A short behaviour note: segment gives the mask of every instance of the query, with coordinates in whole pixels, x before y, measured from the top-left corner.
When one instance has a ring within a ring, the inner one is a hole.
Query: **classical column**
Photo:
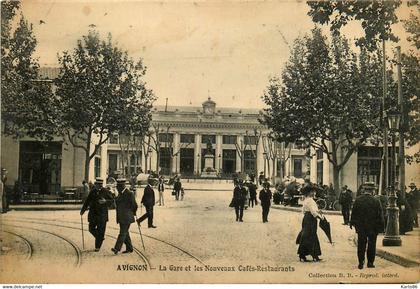
[[[173,150],[172,154],[178,153],[174,156],[172,162],[172,167],[171,169],[173,173],[179,173],[180,153],[179,155],[180,145],[180,135],[177,131],[173,136]]]
[[[263,138],[266,136],[262,136],[258,143],[258,145],[256,149],[257,161],[256,159],[257,165],[256,163],[258,173],[257,173],[256,177],[258,177],[260,172],[263,172],[264,170],[264,162],[263,155],[264,151],[263,146]]]
[[[215,168],[218,172],[219,171],[221,170],[221,166],[222,148],[222,140],[223,136],[221,134],[217,134],[216,137],[216,141],[215,158]]]
[[[101,145],[100,152],[100,177],[106,182],[107,177],[108,161],[108,151],[107,144],[105,143]]]
[[[200,174],[201,172],[201,136],[198,132],[196,135],[195,133],[195,137],[194,154],[194,173],[196,174]]]
[[[243,173],[242,162],[241,158],[238,151],[237,150],[236,167],[236,171],[241,171],[239,172]],[[244,139],[243,135],[238,135],[237,138],[237,142],[240,149],[242,149],[244,146]]]

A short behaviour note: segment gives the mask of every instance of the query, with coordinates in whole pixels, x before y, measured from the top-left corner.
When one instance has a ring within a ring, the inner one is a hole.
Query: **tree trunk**
[[[88,183],[89,181],[89,176],[90,160],[90,151],[91,141],[91,137],[92,136],[88,135],[88,138],[86,142],[85,159],[85,171],[84,173],[85,179]]]
[[[339,178],[340,174],[340,168],[338,166],[334,165],[333,166],[333,186],[335,193],[335,194],[337,197],[340,190],[340,182]]]

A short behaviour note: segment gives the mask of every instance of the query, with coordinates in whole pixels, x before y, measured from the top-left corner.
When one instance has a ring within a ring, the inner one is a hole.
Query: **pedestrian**
[[[409,187],[410,189],[411,190],[407,192],[406,197],[408,202],[410,206],[412,211],[413,223],[414,227],[419,227],[418,222],[418,218],[417,211],[419,207],[419,203],[420,195],[419,197],[420,191],[415,187],[417,186],[413,183],[410,183]]]
[[[119,234],[115,245],[111,250],[116,254],[121,250],[123,242],[125,245],[127,249],[121,253],[133,253],[133,248],[129,232],[130,225],[135,221],[135,216],[138,206],[132,192],[126,188],[126,179],[117,179],[117,187],[118,195],[116,199],[116,205],[117,223],[119,224],[120,228]]]
[[[265,176],[263,172],[260,172],[258,180],[259,180],[259,185],[261,186],[265,178]]]
[[[1,185],[0,189],[1,199],[1,213],[7,213],[8,210],[8,206],[6,192],[7,171],[5,168],[1,168]]]
[[[347,189],[349,188],[345,185],[340,193],[339,200],[341,207],[342,214],[344,221],[343,225],[348,225],[349,223],[350,215],[350,211],[352,203],[353,200],[351,191]]]
[[[364,185],[363,194],[357,197],[353,205],[350,223],[350,229],[354,226],[358,237],[357,245],[358,267],[359,269],[363,269],[365,258],[365,253],[367,256],[367,268],[375,268],[374,263],[376,251],[376,242],[378,233],[382,232],[384,227],[381,206],[379,201],[372,196],[375,187],[373,183],[368,183]]]
[[[233,192],[233,197],[232,204],[235,208],[236,220],[238,222],[243,222],[243,213],[246,199],[247,191],[243,185],[243,181],[242,179],[238,179],[238,183]]]
[[[177,179],[175,180],[173,188],[175,192],[175,199],[178,200],[179,200],[180,192],[182,185],[179,178],[175,178]]]
[[[92,188],[89,188],[89,186],[86,180],[83,180],[82,183],[82,193],[81,200],[84,202],[88,196],[90,191],[95,187],[93,185]]]
[[[318,262],[322,260],[318,257],[322,255],[319,240],[317,234],[317,219],[324,219],[322,214],[313,198],[316,192],[315,188],[312,186],[308,186],[300,192],[305,196],[302,209],[304,216],[302,222],[302,227],[301,231],[298,236],[297,241],[299,245],[297,253],[301,262],[310,262],[306,258],[307,254],[308,255],[312,256],[314,262]]]
[[[400,235],[405,235],[405,233],[413,230],[413,219],[411,207],[408,202],[407,199],[402,194],[400,190],[397,190],[397,205],[399,209],[399,230]]]
[[[266,182],[263,183],[263,189],[260,191],[259,196],[260,201],[262,209],[262,219],[263,223],[264,223],[268,222],[268,218],[269,210],[271,205],[272,193],[270,190],[270,183],[266,181]]]
[[[378,191],[376,189],[374,192],[374,198],[380,203],[382,214],[383,223],[384,225],[380,233],[384,233],[386,228],[387,222],[387,207],[388,199],[386,195],[380,195]]]
[[[256,196],[257,194],[257,188],[253,181],[250,181],[248,185],[248,189],[250,197],[248,204],[249,207],[254,207],[254,202],[256,206],[258,204]]]
[[[143,196],[141,202],[144,206],[146,210],[146,212],[144,215],[137,219],[137,222],[139,226],[141,222],[147,218],[148,220],[148,227],[151,228],[156,228],[156,227],[153,223],[153,216],[154,218],[153,212],[153,208],[155,204],[155,194],[151,184],[153,179],[149,179],[148,181],[148,185],[145,187]]]
[[[164,179],[162,175],[159,177],[158,184],[159,200],[159,206],[163,206],[164,204],[164,195],[163,197],[164,189]]]
[[[89,231],[95,239],[95,252],[99,251],[102,245],[104,238],[106,229],[106,225],[108,221],[108,208],[114,201],[113,197],[110,191],[103,187],[103,180],[98,178],[97,177],[94,188],[90,191],[81,208],[80,215],[83,215],[86,210],[89,210],[88,217],[89,227]]]

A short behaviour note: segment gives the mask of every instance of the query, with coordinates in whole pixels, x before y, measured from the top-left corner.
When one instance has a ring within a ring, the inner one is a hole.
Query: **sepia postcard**
[[[419,56],[419,4],[415,1],[232,1],[20,0],[3,0],[1,4],[1,160],[0,281],[4,284],[186,284],[238,284],[336,284],[383,283],[416,284],[420,281],[420,263],[418,214],[420,197],[418,86]]]

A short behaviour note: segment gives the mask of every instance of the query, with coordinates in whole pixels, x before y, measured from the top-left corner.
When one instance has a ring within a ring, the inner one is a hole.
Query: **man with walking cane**
[[[146,212],[144,215],[137,219],[137,223],[140,227],[140,223],[147,218],[148,220],[148,228],[155,228],[157,227],[153,225],[153,208],[155,204],[155,194],[151,184],[154,181],[151,179],[148,180],[148,185],[146,186],[144,190],[144,194],[142,198],[141,203],[145,206]]]
[[[83,248],[84,246],[83,223],[83,218],[82,216],[87,209],[89,209],[88,217],[89,227],[89,232],[94,236],[95,240],[95,252],[98,252],[103,242],[106,228],[106,224],[108,220],[108,206],[110,206],[113,201],[113,196],[108,190],[103,187],[103,180],[98,178],[95,182],[95,185],[85,200],[80,212],[82,225],[82,234]]]
[[[129,232],[129,228],[131,224],[135,221],[135,215],[138,207],[133,193],[126,188],[126,179],[117,179],[117,185],[118,195],[116,199],[116,203],[117,223],[119,224],[120,228],[119,234],[115,245],[111,250],[116,254],[121,250],[123,242],[126,246],[126,250],[121,253],[133,253],[133,248]]]

